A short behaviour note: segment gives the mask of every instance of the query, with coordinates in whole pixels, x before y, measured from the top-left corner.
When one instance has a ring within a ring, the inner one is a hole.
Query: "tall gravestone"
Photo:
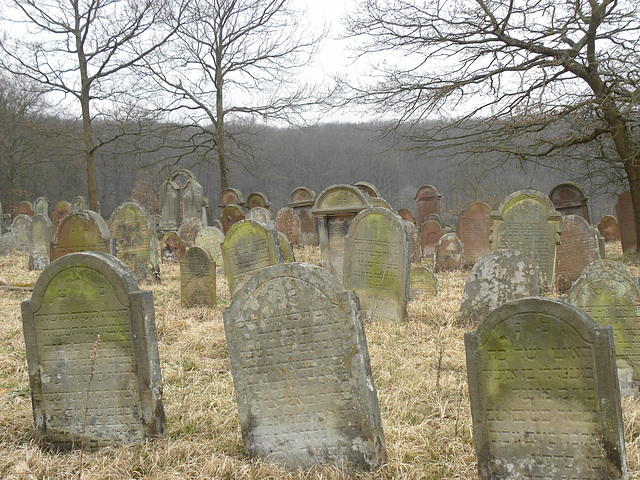
[[[420,266],[412,266],[410,270],[410,299],[416,299],[426,294],[435,297],[438,293],[438,279],[432,271],[426,267]]]
[[[464,258],[464,247],[455,233],[445,233],[439,240],[435,247],[434,262],[434,267],[436,272],[445,271],[452,271],[462,269]]]
[[[314,246],[318,245],[318,236],[315,217],[312,212],[316,198],[315,192],[305,187],[298,187],[290,194],[288,206],[294,210],[300,221],[300,226],[302,234],[302,244],[310,246]]]
[[[257,207],[261,207],[267,209],[269,208],[270,204],[265,194],[260,192],[253,192],[248,195],[246,201],[246,205],[248,210],[250,210]]]
[[[223,316],[245,450],[249,455],[284,464],[289,468],[308,468],[319,465],[334,464],[350,469],[357,468],[373,470],[386,460],[386,449],[376,391],[374,386],[365,334],[356,297],[353,292],[344,289],[333,275],[321,268],[305,264],[290,263],[265,268],[243,286]]]
[[[72,211],[71,204],[66,201],[62,200],[57,202],[54,208],[53,216],[52,220],[54,228],[54,235],[59,225],[63,218],[70,214]]]
[[[366,320],[378,320],[403,321],[406,317],[406,304],[409,298],[410,246],[405,222],[396,214],[389,210],[377,207],[371,207],[360,212],[352,221],[345,242],[344,286],[348,289],[354,290],[360,299],[363,314]]]
[[[136,200],[127,200],[115,209],[111,216],[110,223],[110,235],[116,241],[118,258],[130,269],[138,282],[145,281],[158,282],[160,278],[159,257],[159,245],[155,222],[155,218],[148,213]]]
[[[572,306],[556,300],[533,298],[513,301],[491,312],[481,323],[476,331],[465,334],[469,388],[473,424],[473,433],[480,480],[507,479],[626,479],[627,473],[623,425],[614,356],[613,333],[610,327],[599,327],[589,317]]]
[[[423,258],[432,258],[435,253],[435,247],[442,236],[444,232],[439,222],[435,220],[426,220],[421,226],[421,249]]]
[[[464,261],[465,265],[473,265],[480,258],[491,251],[491,246],[490,239],[492,222],[491,217],[491,207],[484,202],[473,202],[463,211],[458,215],[457,222],[457,234],[464,247]]]
[[[636,228],[633,210],[633,205],[630,191],[627,191],[620,194],[616,207],[616,217],[618,222],[620,239],[623,253],[634,253],[637,251]]]
[[[162,401],[162,384],[155,323],[153,295],[148,291],[140,291],[131,272],[115,257],[100,252],[83,252],[64,256],[48,266],[36,282],[31,300],[22,303],[22,315],[33,410],[37,435],[44,441],[62,449],[83,448],[87,449],[138,442],[162,433],[164,428],[164,415]]]
[[[578,215],[585,219],[587,223],[590,223],[589,214],[587,206],[588,198],[585,194],[584,190],[577,184],[573,182],[564,182],[554,187],[550,192],[549,197],[555,208],[559,212],[564,216],[569,215]]]
[[[231,226],[240,221],[245,219],[244,213],[242,209],[239,205],[235,204],[228,204],[223,208],[220,219],[223,229],[223,233],[226,235],[231,227]]]
[[[203,305],[214,309],[216,302],[216,266],[210,253],[202,247],[194,246],[187,250],[180,264],[181,298],[181,302],[183,306],[190,307]]]
[[[559,224],[562,218],[546,195],[534,190],[522,190],[513,193],[504,199],[497,211],[491,213],[493,223],[491,236],[492,250],[506,248],[520,251],[536,264],[544,289],[551,289],[554,281],[556,257],[556,249],[561,240],[559,234]]]
[[[561,243],[557,248],[557,254],[555,284],[558,291],[563,292],[567,291],[580,276],[586,266],[601,258],[597,230],[589,225],[582,216],[574,215],[565,215],[560,225]]]
[[[424,185],[418,189],[415,196],[415,200],[417,204],[417,217],[418,225],[422,226],[427,219],[427,215],[432,214],[440,215],[440,200],[441,196],[433,186],[429,185]]]
[[[49,202],[47,198],[45,197],[38,197],[34,203],[34,210],[35,214],[41,214],[47,217],[48,219],[49,215]]]
[[[50,248],[50,257],[51,261],[70,253],[85,251],[95,251],[109,253],[115,253],[108,226],[102,217],[98,213],[88,210],[82,210],[72,213],[65,217],[59,225]]]
[[[196,236],[195,241],[195,245],[203,248],[211,254],[212,258],[216,265],[216,270],[221,271],[223,268],[223,262],[221,249],[221,245],[225,237],[221,230],[212,226],[207,227],[203,227]]]
[[[31,219],[28,236],[28,247],[29,257],[28,268],[31,270],[43,270],[50,262],[50,244],[53,239],[53,225],[47,216],[37,213]]]
[[[254,274],[266,267],[283,262],[282,254],[280,249],[278,236],[275,230],[259,222],[251,220],[243,220],[236,223],[229,229],[221,246],[227,283],[232,297]]]
[[[600,232],[604,238],[606,242],[620,241],[619,228],[618,223],[616,217],[609,215],[605,215],[598,224],[597,227]]]
[[[158,233],[162,236],[171,231],[178,231],[183,221],[190,218],[198,218],[203,224],[207,225],[211,215],[208,200],[204,198],[204,190],[192,172],[186,169],[177,169],[172,172],[162,186],[160,194],[160,222],[158,226]]]
[[[17,235],[17,244],[16,248],[20,250],[27,251],[29,243],[29,230],[31,222],[31,216],[24,214],[18,214],[14,219],[12,223],[11,230],[13,232]]]
[[[287,237],[293,246],[302,246],[302,233],[300,221],[293,208],[289,207],[283,207],[278,212],[276,218],[276,229]]]

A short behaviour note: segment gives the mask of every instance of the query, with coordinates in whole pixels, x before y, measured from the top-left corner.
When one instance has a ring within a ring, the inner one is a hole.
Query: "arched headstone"
[[[241,207],[245,204],[242,194],[238,189],[232,188],[229,188],[222,190],[219,196],[218,207],[223,210],[227,205],[232,204],[237,205]]]
[[[600,260],[600,253],[597,230],[589,225],[582,216],[574,215],[565,215],[560,225],[561,243],[557,248],[556,273],[555,282],[557,290],[561,292],[567,291],[580,276],[584,268],[595,261]]]
[[[318,245],[318,237],[315,217],[312,213],[316,198],[315,192],[305,187],[297,187],[290,195],[288,206],[293,208],[300,221],[300,226],[302,234],[302,244],[312,246]]]
[[[491,217],[491,207],[487,204],[483,202],[473,202],[463,211],[458,215],[457,222],[457,234],[464,246],[465,252],[464,265],[473,265],[480,258],[491,251],[491,246],[490,239],[492,222]]]
[[[180,263],[181,301],[182,306],[191,307],[203,305],[214,309],[216,303],[216,266],[209,252],[206,249],[196,246],[187,249],[187,250]]]
[[[433,186],[429,185],[424,185],[418,189],[415,196],[415,200],[417,204],[417,215],[418,225],[422,225],[427,219],[427,215],[432,214],[440,215],[440,200],[441,196]]]
[[[597,227],[600,232],[604,238],[606,242],[620,241],[619,228],[618,223],[616,217],[609,215],[604,215]]]
[[[442,228],[439,222],[432,220],[426,220],[421,227],[421,247],[423,258],[427,257],[432,258],[435,253],[435,247],[438,242],[444,233]]]
[[[369,195],[370,197],[375,198],[380,198],[381,196],[380,192],[376,186],[369,182],[361,181],[354,184],[353,185]]]
[[[98,213],[88,210],[81,210],[70,214],[61,221],[55,234],[54,240],[51,245],[50,256],[51,261],[70,253],[85,251],[94,251],[108,253],[115,253],[111,243],[112,243],[108,226],[104,220]]]
[[[455,233],[445,233],[439,240],[435,247],[434,262],[434,268],[436,272],[458,270],[462,269],[464,256],[464,247]]]
[[[590,223],[589,215],[587,205],[588,198],[585,194],[584,190],[577,184],[573,182],[564,182],[554,187],[550,192],[549,197],[555,208],[559,212],[564,216],[569,215],[578,215],[585,219],[588,224]]]
[[[72,211],[75,212],[83,210],[87,210],[89,209],[89,205],[87,199],[83,196],[76,196],[72,201],[71,203]]]
[[[17,215],[25,215],[29,217],[31,217],[35,214],[33,205],[31,202],[27,201],[21,201],[18,205],[16,211],[17,209]]]
[[[190,217],[184,219],[178,231],[178,235],[184,243],[186,248],[192,247],[195,243],[195,239],[198,233],[203,227],[202,220],[197,217]]]
[[[270,204],[265,194],[258,192],[254,192],[249,194],[246,200],[246,204],[248,209],[250,210],[257,207],[261,207],[267,209],[269,208]]]
[[[292,245],[297,246],[302,246],[302,232],[300,220],[292,207],[283,207],[278,212],[276,218],[276,226],[277,230],[285,235]]]
[[[415,299],[425,294],[429,294],[431,296],[436,296],[438,293],[438,280],[434,273],[429,268],[421,266],[412,266],[410,270],[410,298]]]
[[[70,203],[64,200],[60,200],[62,201],[57,202],[54,209],[53,216],[53,220],[52,218],[54,229],[54,235],[59,225],[63,218],[70,214],[72,212],[72,208]]]
[[[224,240],[225,237],[221,230],[215,227],[212,226],[208,227],[203,227],[196,236],[195,241],[195,245],[204,248],[211,254],[212,258],[216,265],[216,270],[221,271],[224,267],[221,250],[221,244]]]
[[[11,230],[13,232],[17,235],[17,244],[16,248],[20,250],[27,251],[29,243],[29,232],[31,221],[31,216],[24,214],[18,214],[14,219],[12,223]]]
[[[38,197],[34,203],[34,212],[37,214],[41,214],[47,217],[48,219],[49,215],[49,202],[47,198],[45,197]]]
[[[38,213],[31,218],[28,235],[28,241],[29,261],[28,266],[30,270],[42,270],[49,265],[50,251],[50,244],[53,239],[53,224],[46,215]]]
[[[272,216],[270,211],[263,207],[258,206],[250,209],[245,218],[247,219],[259,221],[266,224],[273,224]]]
[[[186,251],[186,247],[184,243],[180,238],[177,232],[168,232],[163,237],[161,251],[161,257],[162,261],[177,262],[181,261]]]

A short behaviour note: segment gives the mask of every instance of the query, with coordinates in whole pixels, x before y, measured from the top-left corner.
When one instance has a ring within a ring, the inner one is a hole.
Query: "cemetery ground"
[[[457,316],[465,282],[470,270],[439,273],[439,296],[430,298],[424,296],[408,303],[409,318],[405,323],[375,322],[365,326],[388,452],[388,462],[375,472],[347,472],[334,467],[289,471],[267,462],[248,459],[244,454],[222,320],[222,310],[230,303],[225,277],[217,276],[218,304],[214,309],[181,307],[179,264],[162,263],[162,285],[141,284],[141,289],[151,290],[154,294],[167,429],[162,437],[142,444],[104,448],[94,452],[55,453],[36,444],[19,303],[30,297],[31,291],[17,286],[34,283],[39,272],[29,272],[27,253],[17,252],[0,258],[0,358],[0,478],[7,479],[218,479],[476,479],[477,475],[472,436],[463,336],[470,327],[458,324]],[[640,399],[623,398],[626,448],[630,479],[640,479]],[[623,262],[635,277],[640,273],[640,256],[623,256],[619,244],[607,244],[607,257]],[[318,247],[296,250],[297,260],[320,264]]]

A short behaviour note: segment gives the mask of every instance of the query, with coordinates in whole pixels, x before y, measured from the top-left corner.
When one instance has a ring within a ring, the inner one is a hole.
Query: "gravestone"
[[[155,218],[148,213],[136,200],[127,200],[115,209],[111,216],[110,223],[110,235],[116,241],[118,258],[130,269],[138,282],[146,281],[158,283],[160,278],[159,257],[159,245],[155,222]]]
[[[427,219],[427,215],[432,214],[440,215],[440,200],[441,196],[433,186],[429,185],[424,185],[418,189],[414,198],[417,204],[417,217],[418,225],[422,225]]]
[[[404,208],[397,210],[397,212],[403,220],[408,221],[412,223],[417,226],[417,220],[415,216],[411,211],[411,210]]]
[[[270,203],[267,199],[266,195],[260,192],[254,192],[249,194],[246,201],[246,205],[249,211],[250,210],[257,207],[261,207],[267,209],[270,207]]]
[[[555,284],[558,291],[563,292],[567,291],[580,276],[586,266],[601,258],[597,230],[589,225],[582,216],[574,215],[565,215],[560,225],[561,243],[557,248],[557,254]]]
[[[28,268],[31,270],[42,270],[49,265],[50,244],[53,239],[53,224],[46,215],[38,213],[31,218],[28,235],[28,247],[29,257]]]
[[[439,214],[433,213],[431,213],[425,216],[425,221],[433,221],[437,222],[440,226],[442,226],[442,222]]]
[[[371,321],[384,320],[400,322],[407,318],[406,305],[409,296],[410,246],[405,221],[392,211],[377,207],[370,207],[360,212],[352,221],[345,242],[345,260],[343,281],[345,288],[353,290],[359,297],[364,318]]]
[[[242,287],[223,316],[243,440],[248,455],[283,464],[288,468],[307,468],[327,464],[334,464],[349,470],[356,468],[373,470],[386,461],[386,448],[377,398],[372,376],[367,344],[357,298],[354,293],[345,289],[332,274],[321,268],[306,264],[291,263],[267,267],[255,275]]]
[[[70,253],[85,251],[95,251],[115,254],[115,244],[112,248],[112,240],[110,236],[109,228],[104,220],[98,213],[88,210],[82,210],[73,212],[64,218],[59,225],[50,248],[50,260],[53,261],[61,257]]]
[[[315,218],[312,212],[316,198],[315,192],[305,187],[298,187],[290,194],[288,206],[294,210],[300,221],[300,226],[302,234],[302,244],[309,246],[314,246],[318,245],[318,237]]]
[[[466,356],[474,440],[480,480],[509,479],[626,479],[627,475],[624,436],[618,381],[613,361],[614,349],[612,327],[599,327],[586,315],[571,305],[552,299],[530,298],[513,301],[491,312],[479,325],[477,331],[465,333]]]
[[[252,220],[243,220],[232,225],[226,235],[221,247],[228,287],[232,297],[253,275],[266,267],[283,262],[277,232],[266,225]]]
[[[620,239],[623,253],[634,253],[637,251],[636,238],[636,231],[632,200],[630,191],[627,191],[620,194],[616,207],[616,217],[618,222]]]
[[[89,205],[87,199],[83,196],[77,196],[72,200],[71,204],[71,208],[73,212],[75,212],[83,210],[87,210],[89,209]]]
[[[421,262],[422,255],[421,244],[421,238],[420,231],[414,223],[410,221],[405,220],[405,224],[407,228],[411,249],[411,262],[417,264]]]
[[[464,325],[477,325],[484,316],[501,305],[512,300],[540,295],[542,291],[542,285],[535,264],[519,251],[507,249],[498,249],[480,258],[473,268],[465,284],[459,314],[460,322]]]
[[[435,248],[434,263],[436,272],[446,271],[462,270],[464,254],[464,247],[455,233],[445,233],[439,240]]]
[[[160,221],[158,227],[158,233],[164,235],[172,231],[177,231],[180,226],[181,220],[180,202],[181,198],[181,187],[171,179],[169,179],[163,183],[160,192]]]
[[[326,188],[317,198],[312,212],[317,221],[319,242],[321,251],[321,266],[333,273],[339,278],[343,278],[343,268],[345,241],[351,222],[360,211],[373,205],[369,196],[357,188],[350,185],[339,184]]]
[[[84,252],[66,255],[48,266],[36,282],[31,299],[22,303],[22,317],[36,434],[42,441],[61,449],[80,448],[88,449],[141,442],[163,432],[165,423],[162,401],[162,385],[152,292],[139,290],[134,277],[125,265],[113,256],[97,252]]]
[[[300,221],[293,208],[289,207],[283,207],[278,212],[276,218],[276,229],[287,237],[293,246],[302,246],[302,233]]]
[[[438,242],[444,233],[442,228],[439,222],[432,220],[426,220],[421,227],[421,249],[423,258],[432,258],[435,253],[435,247]]]
[[[216,265],[216,270],[221,272],[224,267],[221,250],[221,244],[224,240],[225,237],[221,230],[212,226],[207,227],[203,227],[196,236],[195,241],[195,245],[203,248],[209,252]]]
[[[172,171],[168,178],[161,187],[160,198],[161,219],[157,229],[160,236],[172,231],[178,231],[183,221],[192,218],[199,218],[202,224],[208,224],[211,214],[208,201],[204,196],[203,188],[192,172],[186,169],[177,169]]]
[[[242,194],[238,189],[232,188],[226,188],[221,192],[219,197],[218,206],[221,210],[229,204],[233,204],[237,205],[241,207],[245,205],[245,203]]]
[[[562,217],[554,208],[549,198],[536,190],[520,190],[509,195],[501,204],[497,211],[491,213],[493,224],[491,238],[492,250],[504,248],[514,249],[520,251],[536,264],[544,289],[551,290],[553,286],[556,258],[556,247],[560,243],[559,226]]]
[[[17,238],[17,234],[14,232],[8,232],[0,235],[0,255],[7,255],[13,252],[17,247],[18,242]]]
[[[181,304],[186,307],[191,307],[204,305],[214,309],[216,302],[216,266],[210,253],[206,249],[196,246],[187,249],[187,250],[180,264],[181,298]]]
[[[53,216],[52,220],[54,228],[54,235],[59,225],[63,218],[70,214],[72,210],[71,205],[69,202],[62,200],[57,202],[54,209]]]
[[[247,219],[259,221],[268,225],[272,224],[273,222],[271,214],[266,208],[257,206],[250,209],[245,218]]]
[[[232,225],[246,218],[242,209],[239,205],[235,204],[228,204],[223,208],[220,219],[223,229],[224,234],[226,235]]]
[[[426,267],[420,266],[412,266],[410,270],[410,299],[414,300],[426,294],[432,297],[438,295],[438,279],[432,271]]]
[[[285,234],[281,232],[277,232],[282,256],[283,262],[287,263],[291,263],[296,261],[292,245],[291,244]]]
[[[28,250],[29,240],[29,230],[31,222],[31,217],[25,214],[18,214],[14,219],[12,223],[11,230],[13,232],[17,235],[17,244],[16,248],[19,250],[26,251]]]
[[[373,198],[381,198],[382,196],[378,188],[373,184],[369,182],[364,181],[360,181],[352,185],[361,190]]]
[[[162,261],[175,262],[181,261],[186,251],[186,247],[184,243],[180,238],[177,232],[169,232],[164,235],[162,242],[161,255]]]
[[[623,394],[640,396],[640,333],[638,326],[640,319],[640,292],[637,282],[629,276],[625,268],[620,264],[613,266],[600,264],[599,268],[593,266],[586,270],[569,290],[567,301],[586,313],[599,325],[611,325],[614,331],[616,348],[615,349],[620,387]]]
[[[584,190],[577,184],[573,182],[566,182],[555,186],[549,194],[549,198],[554,205],[554,208],[564,216],[569,215],[578,215],[585,219],[588,224],[590,223],[589,214],[587,206],[588,197],[585,194]]]
[[[487,204],[483,202],[473,202],[463,211],[458,215],[457,222],[457,234],[464,246],[464,261],[465,265],[474,265],[478,259],[491,251],[491,245],[490,240],[492,222],[491,217],[491,207]]]
[[[34,203],[34,210],[35,214],[41,214],[49,218],[49,202],[47,198],[45,197],[38,197]]]
[[[177,233],[180,238],[184,243],[186,248],[189,248],[195,245],[195,239],[198,233],[203,227],[202,220],[198,217],[190,217],[188,218],[184,218]]]
[[[604,215],[597,227],[600,232],[604,238],[608,242],[618,241],[620,240],[618,223],[616,217],[609,215]]]
[[[28,201],[21,201],[18,205],[16,211],[17,209],[17,215],[25,215],[29,217],[31,217],[35,214],[32,203]]]
[[[206,223],[206,213],[202,214],[205,207],[204,190],[201,184],[194,178],[189,178],[181,190],[183,208],[182,209],[182,223],[184,223],[186,219],[195,218],[199,219],[202,223]]]

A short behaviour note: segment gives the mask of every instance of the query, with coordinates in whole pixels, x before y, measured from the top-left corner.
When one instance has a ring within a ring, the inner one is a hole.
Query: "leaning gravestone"
[[[497,211],[491,213],[493,224],[491,238],[492,250],[503,248],[514,249],[520,251],[536,264],[544,288],[550,290],[553,286],[556,256],[556,247],[560,243],[559,224],[562,218],[560,213],[556,211],[548,197],[535,190],[521,190],[511,194],[503,201]]]
[[[582,216],[574,215],[565,215],[560,225],[561,243],[557,248],[555,283],[558,291],[563,292],[567,291],[580,276],[585,267],[595,261],[601,260],[597,230],[589,225]]]
[[[507,479],[626,479],[627,473],[621,403],[613,356],[615,352],[611,327],[599,327],[588,316],[572,306],[556,300],[531,298],[513,301],[494,310],[481,322],[476,331],[465,334],[466,355],[474,439],[480,480]]]
[[[377,207],[371,207],[360,212],[352,221],[345,241],[344,288],[354,290],[360,300],[363,313],[366,320],[376,320],[403,321],[406,317],[406,305],[409,295],[409,275],[411,263],[410,245],[405,221],[392,211]]]
[[[53,239],[53,225],[47,216],[39,213],[32,216],[28,236],[29,240],[28,244],[29,258],[28,268],[31,270],[43,270],[49,264],[50,252],[50,244]]]
[[[446,271],[462,270],[464,254],[464,247],[455,233],[445,233],[439,240],[435,247],[434,264],[436,272]]]
[[[433,258],[435,251],[435,247],[438,242],[444,233],[442,228],[439,222],[434,220],[426,220],[421,227],[421,249],[423,258]]]
[[[190,307],[203,305],[212,308],[216,306],[216,267],[211,255],[206,249],[197,246],[193,246],[187,250],[180,264],[181,294],[181,302],[183,306]]]
[[[11,230],[13,232],[17,235],[17,249],[27,251],[29,242],[29,230],[31,222],[31,217],[25,214],[20,214],[15,217],[12,223]]]
[[[287,237],[293,246],[302,246],[302,233],[300,221],[293,208],[289,207],[283,207],[278,212],[276,218],[276,229]]]
[[[609,215],[604,215],[597,227],[600,232],[604,238],[608,242],[618,241],[620,240],[618,223],[616,217]]]
[[[616,215],[619,227],[619,234],[623,253],[635,253],[637,250],[636,239],[635,222],[633,210],[633,203],[630,191],[627,191],[620,194],[616,207]]]
[[[386,460],[386,450],[376,391],[373,382],[367,345],[357,298],[353,292],[344,289],[333,275],[321,268],[305,264],[290,263],[267,267],[250,279],[238,292],[231,305],[223,314],[242,435],[246,451],[249,455],[284,464],[289,468],[307,468],[327,464],[336,464],[342,467],[373,470]]]
[[[203,248],[211,254],[212,258],[216,265],[216,270],[221,271],[223,268],[223,262],[221,250],[221,244],[224,240],[225,237],[221,230],[212,226],[208,226],[201,229],[196,236],[195,241],[195,245]]]
[[[177,232],[179,237],[184,243],[187,248],[194,246],[196,237],[199,231],[203,228],[203,224],[201,219],[197,217],[191,217],[187,218],[184,218],[180,227]]]
[[[290,194],[288,206],[294,210],[300,221],[300,226],[302,234],[302,244],[312,246],[318,245],[318,234],[315,219],[312,210],[315,204],[316,197],[315,192],[305,187],[298,187]]]
[[[438,280],[434,273],[429,269],[422,266],[412,266],[410,270],[410,299],[416,299],[428,293],[431,296],[436,296],[438,293]]]
[[[477,325],[482,318],[497,307],[509,301],[521,298],[541,295],[542,287],[536,267],[525,255],[518,251],[507,249],[500,249],[485,255],[475,264],[466,282],[460,308],[459,319],[463,325]]]
[[[59,225],[63,218],[70,214],[72,210],[71,205],[68,201],[60,200],[56,205],[54,209],[52,221],[54,226],[54,235]]]
[[[164,417],[162,402],[162,384],[155,323],[153,295],[148,291],[139,291],[133,276],[124,264],[111,255],[97,252],[83,252],[64,256],[47,267],[36,282],[31,300],[22,303],[23,326],[36,431],[41,440],[62,449],[79,448],[92,449],[110,445],[130,444],[163,433]]]
[[[161,251],[161,257],[162,261],[173,262],[180,262],[184,255],[186,250],[185,245],[176,232],[168,232],[163,236]]]
[[[145,281],[158,282],[160,278],[159,258],[158,251],[159,247],[154,217],[149,214],[136,200],[127,200],[115,209],[111,216],[110,223],[110,235],[116,241],[118,258],[129,267],[138,282]]]
[[[464,261],[465,265],[474,265],[478,259],[491,251],[490,237],[492,224],[491,215],[491,207],[487,204],[483,202],[473,202],[463,211],[458,216],[457,220],[458,224],[457,229],[457,233],[460,240],[464,246]]]
[[[221,246],[226,276],[229,290],[232,297],[254,274],[266,267],[283,262],[277,232],[266,225],[252,220],[243,220],[231,226]]]
[[[289,241],[285,234],[281,232],[277,232],[283,262],[287,263],[291,263],[296,261],[292,245]]]
[[[222,211],[220,219],[223,229],[224,234],[226,235],[233,224],[245,219],[244,213],[242,209],[239,205],[235,204],[227,204]]]
[[[88,210],[83,210],[72,213],[64,218],[58,227],[53,241],[50,248],[50,260],[52,261],[66,254],[83,251],[96,251],[108,253],[115,253],[107,224],[101,216],[95,212]]]

